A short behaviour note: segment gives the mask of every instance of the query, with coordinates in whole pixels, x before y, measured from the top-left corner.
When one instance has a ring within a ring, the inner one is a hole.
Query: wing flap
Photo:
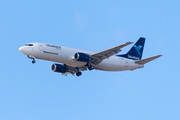
[[[156,56],[155,56],[147,58],[140,60],[135,61],[135,63],[142,64],[143,65],[149,62],[162,56],[163,55],[158,55]]]

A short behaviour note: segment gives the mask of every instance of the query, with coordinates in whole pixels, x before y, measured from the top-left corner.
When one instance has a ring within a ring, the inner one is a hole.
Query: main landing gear
[[[88,68],[90,71],[94,69],[94,66],[89,66]]]
[[[82,75],[82,71],[81,73],[80,71],[76,73],[76,77],[77,75],[78,77]]]
[[[78,77],[82,75],[82,72],[79,71],[79,68],[78,71],[76,74],[77,77],[78,75]],[[90,71],[94,69],[94,66],[90,65],[92,66],[89,66],[88,68]]]

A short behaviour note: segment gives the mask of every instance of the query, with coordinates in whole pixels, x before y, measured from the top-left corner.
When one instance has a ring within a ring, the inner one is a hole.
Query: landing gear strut
[[[76,76],[81,76],[82,75],[82,71],[81,73],[80,71],[76,73]]]
[[[26,56],[31,59],[33,59],[32,61],[33,65],[36,61],[35,62],[35,57],[31,55]]]

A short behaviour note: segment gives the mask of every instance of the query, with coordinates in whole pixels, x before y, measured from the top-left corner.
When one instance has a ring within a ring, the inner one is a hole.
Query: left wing
[[[115,54],[116,54],[121,51],[120,49],[130,44],[132,44],[132,42],[125,42],[127,43],[111,48],[100,52],[90,55],[91,59],[92,59],[91,62],[92,63],[96,65],[103,61],[103,60],[112,56]]]

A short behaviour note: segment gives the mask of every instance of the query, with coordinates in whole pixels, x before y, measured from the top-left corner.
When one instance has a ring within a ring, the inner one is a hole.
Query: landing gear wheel
[[[90,71],[94,69],[94,66],[91,66],[87,68],[90,70]]]
[[[32,62],[34,64],[36,62],[34,58]]]
[[[77,71],[76,76],[81,76],[82,74],[82,72],[78,72]]]

